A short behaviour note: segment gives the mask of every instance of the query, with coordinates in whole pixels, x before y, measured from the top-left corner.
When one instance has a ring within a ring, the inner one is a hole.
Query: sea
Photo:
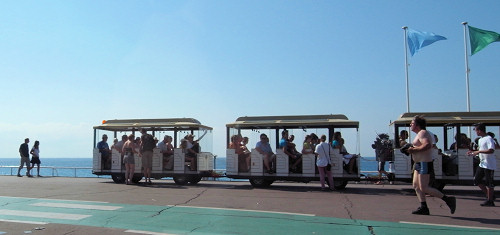
[[[109,178],[109,176],[97,176],[92,173],[92,158],[42,158],[41,161],[40,175],[44,176],[59,177],[92,177]],[[17,175],[17,171],[20,163],[20,158],[0,158],[0,175]],[[372,172],[377,171],[377,163],[374,157],[361,157],[361,172]],[[221,172],[225,172],[226,161],[226,157],[216,157],[214,164],[214,170]],[[26,168],[20,171],[22,175],[26,175]],[[36,175],[36,165],[32,171],[32,175]]]

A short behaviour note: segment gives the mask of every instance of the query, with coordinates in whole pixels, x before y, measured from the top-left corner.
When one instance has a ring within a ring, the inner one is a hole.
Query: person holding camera
[[[329,153],[334,150],[330,147],[332,146],[326,142],[326,135],[322,135],[320,138],[320,144],[317,145],[315,151],[316,156],[317,154],[317,158],[316,165],[317,165],[320,176],[321,188],[322,191],[325,191],[325,174],[327,175],[330,188],[331,191],[335,190],[334,189],[334,183],[333,176],[331,170],[331,162],[330,155]]]

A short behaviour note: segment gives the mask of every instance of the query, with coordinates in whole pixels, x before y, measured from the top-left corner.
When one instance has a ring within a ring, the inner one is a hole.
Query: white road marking
[[[26,221],[14,220],[0,219],[0,222],[4,222],[19,223],[32,224],[45,225],[49,223],[44,222],[30,221]]]
[[[123,207],[115,206],[93,205],[83,204],[61,203],[43,202],[39,202],[39,203],[30,204],[34,206],[49,207],[67,208],[82,209],[99,210],[103,210],[110,211],[120,209]]]
[[[77,214],[57,213],[45,212],[31,211],[15,210],[11,210],[1,209],[0,211],[0,215],[5,215],[18,216],[27,217],[46,218],[55,219],[76,220],[80,220],[91,216],[92,215]]]
[[[314,214],[306,214],[298,213],[282,212],[270,211],[256,210],[240,209],[226,208],[208,207],[187,206],[182,206],[168,205],[166,206],[173,207],[194,208],[206,209],[225,210],[237,211],[254,212],[270,213],[279,214],[293,215],[308,216],[317,216]]]
[[[148,231],[134,230],[127,230],[123,232],[136,233],[142,234],[155,235],[175,235],[173,234],[164,233],[152,232]]]
[[[4,196],[0,196],[0,198],[11,198],[22,199],[26,199],[35,200],[33,199],[42,200],[59,201],[77,202],[97,203],[103,203],[105,204],[110,202],[98,201],[91,201],[77,200],[61,199],[57,199],[39,198],[21,197],[14,197]]]
[[[425,223],[413,222],[401,221],[398,223],[411,224],[423,225],[436,226],[448,227],[463,228],[477,229],[494,230],[500,230],[499,228],[484,227],[470,226],[452,225],[445,224],[441,224]]]

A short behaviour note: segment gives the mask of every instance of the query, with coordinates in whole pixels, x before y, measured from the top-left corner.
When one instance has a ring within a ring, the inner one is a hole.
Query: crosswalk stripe
[[[59,213],[43,212],[33,211],[13,210],[1,209],[0,211],[0,215],[20,216],[27,217],[46,218],[55,219],[76,220],[80,220],[91,216],[92,215],[76,214]]]
[[[172,235],[174,234],[164,233],[152,232],[148,231],[134,230],[127,230],[123,232],[134,233],[144,234],[151,235]]]
[[[32,221],[28,221],[12,220],[4,219],[0,219],[0,222],[5,222],[18,223],[33,224],[44,225],[49,223],[43,222]]]
[[[77,209],[81,209],[100,210],[111,211],[119,209],[123,208],[122,207],[116,206],[93,205],[83,204],[61,203],[41,202],[32,204],[30,204],[34,206],[49,207],[68,208]]]

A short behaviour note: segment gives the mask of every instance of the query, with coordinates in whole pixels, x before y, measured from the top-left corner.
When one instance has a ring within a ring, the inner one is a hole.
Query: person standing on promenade
[[[134,136],[135,135],[131,134],[127,137],[129,139],[123,144],[122,151],[123,155],[124,153],[124,157],[123,161],[125,165],[125,180],[127,185],[130,184],[133,178],[135,169],[135,162],[134,153],[137,153],[136,149],[136,145],[134,141]]]
[[[26,138],[23,144],[20,145],[19,151],[21,159],[19,169],[18,167],[18,172],[17,176],[19,177],[23,177],[22,176],[20,173],[21,169],[23,169],[23,166],[26,165],[27,171],[26,170],[26,174],[28,177],[32,177],[30,173],[30,167],[29,148],[28,144],[29,142],[29,138]]]
[[[417,134],[412,143],[414,145],[407,150],[411,154],[414,161],[414,167],[413,186],[416,192],[418,200],[420,201],[421,205],[418,209],[412,212],[412,214],[429,215],[429,209],[427,206],[425,193],[431,195],[437,198],[441,198],[447,205],[450,209],[451,214],[454,214],[456,207],[456,197],[449,197],[445,195],[438,190],[429,186],[430,172],[433,171],[431,161],[432,163],[432,153],[433,138],[430,133],[426,129],[426,120],[421,116],[416,115],[412,120],[410,126],[411,131]]]
[[[142,158],[142,164],[145,181],[148,184],[152,184],[151,179],[151,172],[152,164],[153,150],[156,146],[153,136],[147,133],[147,132],[143,127],[140,132],[142,133],[141,139],[140,150],[140,154]]]
[[[480,163],[476,170],[476,173],[474,177],[474,185],[477,185],[486,195],[488,200],[483,203],[479,205],[484,206],[493,207],[495,206],[494,201],[494,171],[496,168],[496,160],[494,152],[495,150],[495,141],[491,136],[486,133],[486,128],[484,124],[480,123],[475,126],[476,135],[481,136],[478,143],[478,150],[474,151],[469,151],[466,153],[470,156],[474,156],[479,155]]]
[[[326,135],[322,135],[320,138],[320,143],[316,146],[315,151],[316,155],[318,155],[316,163],[320,175],[321,189],[323,191],[325,191],[325,174],[327,175],[330,188],[331,191],[334,191],[334,185],[333,176],[331,170],[331,164],[330,157],[329,153],[333,150],[331,147],[331,145],[326,142]],[[330,165],[330,169],[328,169],[328,165]]]
[[[40,172],[40,166],[41,162],[39,156],[40,151],[39,148],[39,140],[35,141],[34,145],[30,152],[30,154],[32,154],[31,164],[31,169],[33,169],[35,164],[37,165],[37,177],[41,177]]]

